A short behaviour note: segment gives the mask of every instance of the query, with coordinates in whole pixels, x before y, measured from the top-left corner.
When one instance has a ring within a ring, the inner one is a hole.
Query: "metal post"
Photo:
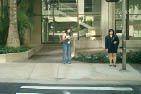
[[[53,7],[53,41],[56,39],[54,39],[55,27],[55,17],[54,13],[55,15],[54,7],[55,3],[54,0],[53,1],[53,5],[52,3]]]
[[[79,41],[79,31],[80,27],[79,22],[79,3],[78,5],[79,1],[77,0],[77,36]]]
[[[129,0],[127,0],[127,8],[126,21],[126,39],[129,40]]]
[[[122,70],[126,70],[126,19],[127,9],[126,4],[127,6],[127,0],[122,0],[122,23],[123,27],[122,32]]]

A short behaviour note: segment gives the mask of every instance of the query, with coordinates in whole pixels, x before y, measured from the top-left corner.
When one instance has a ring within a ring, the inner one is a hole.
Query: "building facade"
[[[75,40],[76,45],[76,48],[104,48],[105,42],[104,44],[105,38],[105,37],[108,33],[108,29],[114,29],[117,33],[121,41],[122,31],[122,23],[121,6],[121,2],[113,3],[114,2],[110,3],[106,2],[106,0],[34,0],[34,7],[35,17],[33,18],[34,22],[35,31],[33,32],[27,32],[25,35],[25,43],[29,45],[34,45],[50,43],[60,43],[62,39],[62,36],[65,31],[68,27],[71,27],[73,32],[72,34]],[[135,47],[134,43],[139,46],[136,47],[141,47],[140,36],[141,38],[141,9],[139,4],[138,3],[133,5],[128,3],[129,7],[129,33],[127,30],[128,38],[127,43],[127,47]],[[128,0],[131,1],[135,1],[133,0]]]

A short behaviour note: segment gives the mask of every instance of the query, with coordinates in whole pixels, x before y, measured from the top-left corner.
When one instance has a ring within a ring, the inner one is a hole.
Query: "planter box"
[[[27,60],[33,55],[37,52],[42,48],[42,45],[41,45],[37,47],[35,47],[25,52],[15,53],[1,54],[0,55],[0,63],[13,62],[23,61]]]

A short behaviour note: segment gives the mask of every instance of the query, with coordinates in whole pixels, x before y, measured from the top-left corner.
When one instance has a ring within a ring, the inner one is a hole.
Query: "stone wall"
[[[102,45],[102,41],[100,40],[77,40],[76,39],[75,44],[76,49],[91,49],[100,48],[104,48]],[[127,40],[126,43],[127,49],[130,48],[137,49],[135,48],[140,49],[141,47],[141,40]],[[122,46],[122,40],[120,40],[119,48],[120,47]]]

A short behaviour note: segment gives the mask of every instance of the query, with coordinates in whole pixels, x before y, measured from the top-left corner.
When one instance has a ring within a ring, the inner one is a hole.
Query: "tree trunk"
[[[20,47],[20,43],[18,31],[17,20],[17,7],[16,0],[10,0],[9,5],[10,6],[9,13],[10,13],[9,16],[10,20],[9,29],[7,41],[7,46],[10,47]]]

